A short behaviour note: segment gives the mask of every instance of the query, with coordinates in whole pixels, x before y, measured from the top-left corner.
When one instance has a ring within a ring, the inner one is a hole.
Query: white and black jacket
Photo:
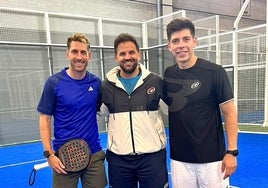
[[[156,152],[166,147],[166,138],[163,120],[159,111],[159,103],[163,95],[163,80],[157,75],[148,71],[141,63],[139,66],[141,72],[141,76],[136,85],[133,91],[129,96],[117,76],[120,70],[120,66],[114,68],[106,74],[106,78],[103,82],[101,88],[102,102],[109,111],[108,130],[108,144],[107,149],[119,155],[132,155]]]

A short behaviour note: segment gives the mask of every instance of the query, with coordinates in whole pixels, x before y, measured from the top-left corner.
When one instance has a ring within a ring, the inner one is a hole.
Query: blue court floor
[[[35,164],[46,162],[42,155],[42,146],[40,142],[34,142],[36,143],[22,144],[10,146],[0,147],[0,188],[27,188],[31,187],[36,188],[51,188],[51,173],[50,168],[44,168],[37,171],[34,185],[30,186],[28,183],[29,175]],[[233,187],[246,188],[268,188],[268,134],[261,134],[239,133],[238,146],[240,150],[240,153],[238,157],[238,167],[236,172],[230,179],[230,183]],[[106,147],[106,134],[101,132],[101,141],[104,151]],[[167,150],[169,177],[170,177],[169,152],[169,144]]]

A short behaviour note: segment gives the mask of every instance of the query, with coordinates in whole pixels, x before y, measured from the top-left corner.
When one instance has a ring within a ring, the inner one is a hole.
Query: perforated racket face
[[[89,165],[91,153],[87,143],[83,140],[79,139],[75,139],[67,142],[59,149],[59,159],[61,160],[65,167],[65,170],[71,172],[76,172],[84,169]]]

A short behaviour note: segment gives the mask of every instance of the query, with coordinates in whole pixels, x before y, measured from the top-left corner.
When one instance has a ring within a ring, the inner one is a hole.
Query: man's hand
[[[47,160],[48,160],[49,166],[58,173],[61,174],[67,174],[67,173],[64,169],[65,167],[58,157],[53,154],[54,155],[50,155]]]
[[[236,157],[231,154],[226,154],[223,159],[221,169],[223,174],[223,172],[225,172],[224,176],[224,180],[225,179],[230,176],[235,172],[237,165],[237,161]]]

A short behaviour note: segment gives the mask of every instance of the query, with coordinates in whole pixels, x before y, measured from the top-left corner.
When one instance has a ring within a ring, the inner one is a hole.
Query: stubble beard
[[[125,74],[132,74],[136,69],[138,65],[138,61],[135,60],[131,68],[130,69],[125,67],[124,65],[120,65],[120,67]]]

